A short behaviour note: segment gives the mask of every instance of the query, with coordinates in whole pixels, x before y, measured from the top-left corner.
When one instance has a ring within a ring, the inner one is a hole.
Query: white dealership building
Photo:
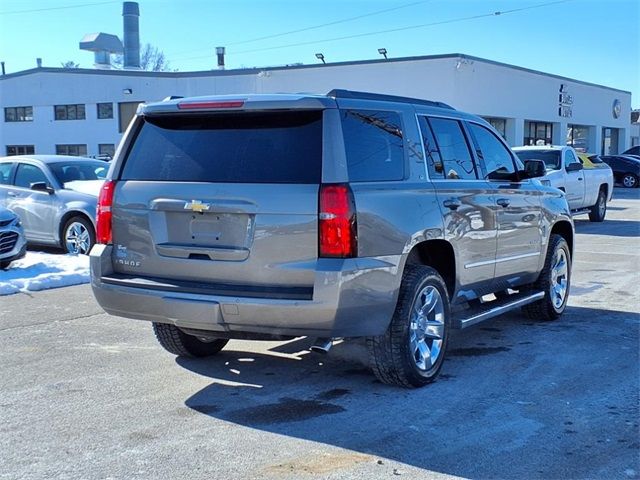
[[[512,146],[535,144],[572,144],[580,150],[604,154],[618,153],[640,142],[630,122],[631,92],[461,54],[440,55],[294,66],[193,72],[154,72],[134,70],[72,69],[41,67],[0,76],[0,105],[3,115],[0,125],[0,153],[9,155],[26,153],[95,155],[112,153],[140,102],[154,102],[169,96],[191,96],[225,94],[241,95],[250,93],[307,92],[324,94],[335,88],[383,93],[441,101],[461,110],[482,116],[492,123]]]

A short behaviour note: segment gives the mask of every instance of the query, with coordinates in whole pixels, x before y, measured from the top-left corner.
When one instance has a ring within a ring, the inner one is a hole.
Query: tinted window
[[[283,112],[201,115],[194,114],[151,117],[145,119],[125,162],[122,179],[129,180],[203,182],[266,183],[319,183],[321,174],[322,146],[322,111]]]
[[[567,150],[565,153],[565,167],[573,163],[579,163],[575,155],[571,150]]]
[[[532,159],[541,160],[545,162],[546,168],[551,169],[558,170],[560,167],[560,150],[523,150],[515,152],[518,157],[524,162],[524,161]]]
[[[398,113],[379,111],[357,110],[342,110],[341,115],[349,178],[351,182],[368,181],[400,180],[404,178],[404,166],[403,137],[400,117]]]
[[[13,164],[11,163],[0,163],[0,184],[9,184],[10,182],[10,177]]]
[[[106,176],[108,166],[102,161],[88,161],[86,162],[65,162],[53,163],[49,165],[51,171],[60,183],[65,183],[75,181],[98,180],[104,179]]]
[[[32,183],[44,182],[48,184],[48,181],[45,175],[40,168],[29,164],[18,164],[15,180],[15,185],[21,187],[30,188]]]
[[[477,179],[472,157],[467,144],[464,134],[458,121],[438,118],[430,118],[429,120],[439,148],[443,166],[443,173],[446,179]]]
[[[426,157],[427,165],[431,179],[444,178],[442,160],[431,128],[426,118],[427,117],[419,117],[419,121]]]
[[[516,171],[512,157],[509,150],[501,143],[493,133],[486,128],[476,124],[468,123],[469,127],[475,140],[477,153],[484,167],[484,174],[486,179],[495,180],[509,180],[513,178],[513,174]]]

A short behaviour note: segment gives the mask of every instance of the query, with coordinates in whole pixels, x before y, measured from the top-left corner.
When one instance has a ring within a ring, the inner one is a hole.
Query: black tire
[[[597,200],[595,205],[591,207],[591,209],[588,215],[591,222],[603,222],[605,218],[606,214],[607,207],[606,196],[607,198],[606,191],[602,187],[598,194]]]
[[[86,254],[88,255],[96,240],[95,231],[93,225],[86,217],[80,216],[74,216],[66,222],[62,230],[61,245],[65,253],[82,254]],[[75,242],[78,250],[74,250],[74,242],[68,242],[67,240],[72,234],[71,229],[79,225],[80,227],[76,227],[85,230],[88,238],[85,240],[83,235],[81,241]]]
[[[216,339],[209,341],[200,340],[199,338],[185,333],[174,325],[153,322],[153,330],[158,341],[163,348],[172,354],[185,357],[205,357],[214,355],[220,352],[228,342],[228,339]]]
[[[522,311],[529,319],[536,320],[543,320],[548,321],[557,319],[564,311],[566,307],[569,295],[571,275],[571,260],[570,251],[567,243],[563,237],[553,233],[550,238],[544,266],[537,281],[528,288],[534,291],[543,291],[545,294],[544,298],[528,305],[522,307]],[[566,260],[566,286],[564,297],[560,305],[556,305],[554,301],[552,290],[554,278],[553,269],[555,260],[560,251],[564,252]]]
[[[383,383],[409,388],[423,386],[435,380],[439,374],[445,357],[451,323],[450,306],[446,285],[437,271],[429,267],[408,265],[405,270],[395,311],[388,329],[383,335],[367,338],[371,367],[376,377]],[[418,343],[431,343],[427,350],[432,353],[434,348],[439,346],[436,358],[429,368],[418,368],[416,357],[417,350],[413,351],[411,344],[413,324],[418,326],[419,322],[412,322],[415,305],[429,294],[435,295],[436,290],[442,303],[434,306],[431,311],[441,312],[438,316],[442,326],[439,340],[431,338]]]
[[[621,183],[623,187],[628,188],[635,188],[639,186],[638,177],[632,173],[626,173],[621,176]]]

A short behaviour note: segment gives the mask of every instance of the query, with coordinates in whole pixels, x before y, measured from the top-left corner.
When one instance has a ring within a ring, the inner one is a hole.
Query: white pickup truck
[[[564,191],[570,208],[573,215],[587,213],[592,222],[602,222],[606,214],[607,204],[611,199],[613,191],[613,174],[610,168],[584,168],[573,148],[568,146],[548,146],[516,147],[512,149],[522,161],[533,159],[541,160],[545,162],[547,173],[540,181]]]

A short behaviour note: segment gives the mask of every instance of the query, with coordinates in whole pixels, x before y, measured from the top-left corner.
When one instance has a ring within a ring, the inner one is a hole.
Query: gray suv
[[[550,321],[563,313],[568,299],[574,230],[564,193],[534,179],[544,174],[544,164],[536,159],[523,165],[486,121],[437,102],[334,89],[326,95],[246,95],[172,99],[141,106],[121,143],[99,198],[97,212],[97,244],[91,251],[92,288],[99,303],[109,314],[151,321],[160,344],[173,355],[208,356],[219,352],[230,339],[280,340],[302,336],[318,338],[313,349],[326,351],[335,338],[366,337],[373,371],[382,382],[407,387],[420,387],[435,379],[441,369],[451,329],[464,328],[521,306],[527,316]]]

